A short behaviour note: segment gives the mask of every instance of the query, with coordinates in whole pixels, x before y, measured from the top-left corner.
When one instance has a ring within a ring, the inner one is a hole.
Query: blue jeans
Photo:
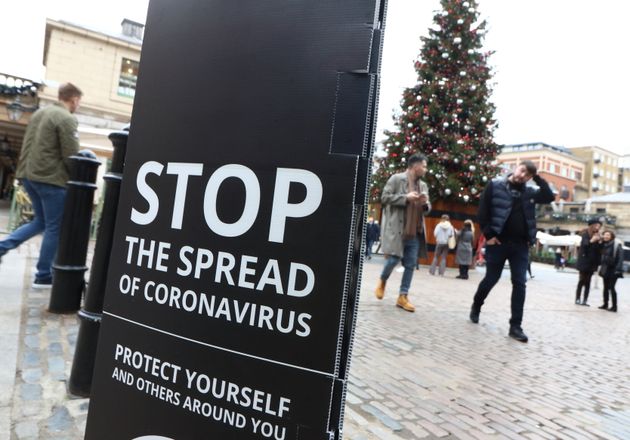
[[[12,249],[16,248],[24,242],[43,232],[44,234],[37,266],[36,280],[44,280],[51,277],[51,268],[57,249],[59,238],[59,232],[63,214],[66,192],[65,188],[54,185],[22,179],[22,183],[31,200],[34,216],[32,221],[19,227],[6,238],[0,242],[0,256]]]
[[[375,240],[367,239],[366,247],[366,251],[365,255],[368,257],[371,257],[372,253],[372,248]]]
[[[418,236],[411,239],[403,241],[403,253],[402,262],[404,269],[400,287],[400,294],[406,295],[409,291],[413,275],[413,273],[417,263],[420,244]],[[380,277],[383,281],[387,281],[393,270],[401,259],[401,257],[390,255],[386,261]]]
[[[511,305],[511,313],[510,326],[520,326],[523,318],[523,311],[526,293],[526,275],[529,258],[528,252],[529,248],[527,243],[523,242],[503,242],[502,244],[492,245],[487,245],[485,254],[486,262],[486,272],[485,276],[479,285],[474,297],[473,308],[479,310],[493,287],[499,281],[505,262],[509,261],[510,266],[512,286]]]

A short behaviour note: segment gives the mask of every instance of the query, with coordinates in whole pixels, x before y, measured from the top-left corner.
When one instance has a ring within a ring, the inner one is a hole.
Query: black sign
[[[380,0],[240,0],[151,0],[111,260],[86,435],[86,439],[326,439],[339,437],[359,284],[361,241],[371,155],[384,3]]]

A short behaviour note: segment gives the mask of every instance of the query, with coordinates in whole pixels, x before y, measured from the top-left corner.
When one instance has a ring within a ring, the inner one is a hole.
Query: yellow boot
[[[396,306],[401,308],[406,311],[410,312],[414,312],[415,310],[415,306],[408,301],[408,299],[407,295],[400,294],[398,298],[396,305]]]
[[[380,300],[383,299],[385,291],[385,287],[386,283],[383,279],[379,279],[375,292],[376,298]]]

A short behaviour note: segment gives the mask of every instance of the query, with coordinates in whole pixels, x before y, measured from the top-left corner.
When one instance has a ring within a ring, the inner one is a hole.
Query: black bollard
[[[80,325],[68,387],[70,393],[79,396],[88,397],[90,393],[103,305],[110,254],[112,245],[115,222],[127,144],[128,132],[124,131],[112,132],[109,137],[114,147],[114,153],[110,170],[104,177],[105,183],[105,197],[98,230],[94,254],[83,309],[79,311]]]
[[[87,269],[86,262],[94,197],[98,167],[101,163],[91,151],[83,150],[70,158],[71,162],[70,179],[67,184],[67,192],[59,239],[59,245],[53,269],[53,281],[49,306],[48,310],[53,313],[69,313],[76,312],[80,307],[81,298],[85,285],[84,274]]]

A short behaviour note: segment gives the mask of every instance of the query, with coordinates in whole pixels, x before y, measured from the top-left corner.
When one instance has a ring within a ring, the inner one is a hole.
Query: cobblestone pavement
[[[602,302],[601,279],[597,290],[591,289],[590,308],[573,304],[577,275],[576,271],[557,272],[550,266],[533,264],[534,278],[529,281],[523,328],[531,339],[527,345],[507,338],[511,287],[508,270],[487,299],[477,326],[466,319],[474,292],[483,274],[475,271],[469,280],[454,279],[456,272],[450,269],[444,277],[429,275],[426,267],[416,271],[410,297],[418,309],[413,315],[394,306],[401,273],[395,273],[389,281],[385,299],[379,302],[372,294],[382,266],[382,258],[366,263],[347,405],[345,439],[403,439],[426,438],[463,439],[630,439],[630,304],[630,278],[622,279],[618,284],[620,306],[618,314],[596,309]]]
[[[51,290],[35,290],[30,287],[34,274],[33,269],[39,249],[39,241],[34,241],[23,245],[20,251],[28,254],[24,274],[16,274],[24,277],[21,324],[19,339],[17,366],[11,412],[11,439],[50,439],[61,440],[82,439],[87,415],[88,399],[71,398],[66,391],[66,383],[70,372],[78,328],[78,320],[75,314],[58,315],[47,312]],[[5,258],[16,258],[12,253]]]
[[[601,300],[601,285],[591,293],[591,308],[573,305],[573,292],[577,277],[575,272],[558,273],[548,266],[534,264],[535,279],[529,281],[524,325],[531,342],[522,344],[507,338],[510,282],[507,272],[486,301],[478,326],[467,320],[471,298],[483,272],[473,272],[470,281],[455,279],[456,272],[449,269],[444,277],[429,275],[426,266],[415,272],[411,297],[417,308],[416,314],[405,312],[394,306],[400,273],[393,273],[384,301],[375,300],[373,292],[382,264],[380,256],[366,263],[346,410],[345,438],[353,440],[376,439],[582,439],[630,439],[630,319],[630,278],[619,282],[620,308],[618,314],[597,310]],[[66,391],[78,326],[75,315],[54,315],[46,312],[50,291],[34,291],[29,286],[39,243],[33,242],[23,248],[20,258],[26,258],[17,368],[11,408],[11,439],[82,439],[89,400],[69,398]],[[7,277],[6,267],[2,267],[1,277]]]

